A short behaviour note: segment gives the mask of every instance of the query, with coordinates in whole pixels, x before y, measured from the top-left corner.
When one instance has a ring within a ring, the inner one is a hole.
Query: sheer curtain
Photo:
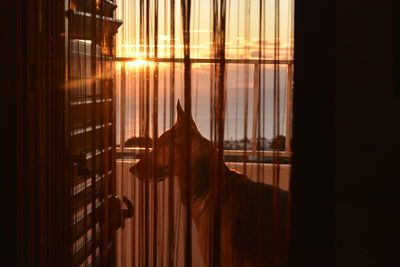
[[[133,1],[118,1],[117,17],[124,22],[117,36],[116,86],[117,193],[131,199],[135,209],[134,218],[126,221],[125,228],[117,232],[117,260],[119,266],[229,266],[240,264],[252,266],[280,266],[284,264],[290,235],[287,231],[289,218],[291,139],[291,98],[293,67],[293,1],[248,0],[244,1],[177,1],[173,0]],[[213,148],[206,153],[203,148],[211,143]],[[142,170],[134,172],[134,164],[139,164]],[[184,115],[179,118],[178,100]],[[255,243],[250,250],[244,246]],[[230,215],[232,222],[226,221]]]

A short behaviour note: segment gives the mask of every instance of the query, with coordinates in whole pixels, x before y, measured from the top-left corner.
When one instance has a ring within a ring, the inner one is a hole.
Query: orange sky
[[[228,58],[257,58],[259,41],[259,11],[260,9],[259,0],[249,0],[248,13],[249,23],[247,37],[245,31],[246,0],[228,0],[227,18],[228,24],[226,35],[226,52]],[[118,7],[117,12],[117,18],[123,20],[123,24],[117,36],[117,56],[122,57],[146,57],[140,54],[139,27],[139,1],[131,0],[117,0]],[[210,10],[210,1],[198,0],[192,2],[191,25],[191,57],[209,57],[210,53],[210,31],[211,27]],[[292,23],[293,19],[289,13],[292,8],[294,0],[280,0],[280,59],[287,59],[290,54],[292,41],[289,27]],[[170,32],[170,9],[169,4],[170,0],[158,0],[159,6],[159,57],[170,57],[170,51],[171,39]],[[263,58],[269,59],[273,59],[274,39],[274,6],[275,0],[264,0],[265,18],[265,37],[263,41],[263,45],[264,51]],[[175,30],[176,32],[176,57],[182,57],[183,46],[181,24],[180,1],[176,0]],[[154,56],[154,18],[151,22],[151,57]],[[150,4],[154,7],[154,0]]]
[[[245,0],[231,0],[228,10],[228,25],[226,35],[226,58],[236,58],[257,59],[259,42],[259,0],[251,0],[248,32],[247,39],[244,31],[245,27]],[[243,137],[243,118],[239,117],[243,114],[243,93],[245,88],[249,88],[250,92],[249,100],[249,125],[251,125],[252,94],[254,71],[254,65],[249,66],[249,80],[245,80],[245,68],[243,64],[228,64],[227,71],[227,120],[226,139]],[[139,1],[129,0],[118,0],[117,18],[124,22],[117,35],[117,57],[127,57],[144,58],[146,55],[140,55],[139,24]],[[192,113],[202,132],[207,137],[209,133],[209,102],[210,64],[192,64],[192,88],[193,104]],[[197,57],[208,58],[210,54],[210,11],[209,0],[198,0],[192,1],[191,46],[191,58]],[[159,57],[169,57],[171,41],[170,33],[169,6],[164,9],[164,3],[171,0],[159,0]],[[126,125],[135,125],[138,120],[133,114],[133,108],[137,108],[133,103],[138,100],[132,96],[137,81],[135,77],[139,66],[150,64],[143,60],[137,60],[126,64],[128,96],[127,117],[130,121]],[[280,51],[280,59],[287,59],[288,53],[291,59],[292,39],[289,35],[289,3],[293,4],[293,0],[281,0]],[[266,65],[263,74],[263,89],[267,100],[264,114],[262,119],[267,126],[265,136],[271,139],[272,133],[272,110],[273,74],[272,65]],[[266,27],[266,37],[262,42],[265,59],[273,59],[274,43],[274,0],[265,0]],[[287,85],[287,66],[282,64],[280,73],[281,111],[281,132],[285,132],[285,92]],[[180,1],[176,0],[176,57],[182,58],[183,51],[180,9]],[[160,63],[159,90],[159,99],[164,99],[164,87],[168,88],[169,82],[169,64]],[[183,99],[183,64],[176,64],[176,98]],[[149,45],[153,54],[154,48],[154,41],[152,36]],[[126,136],[134,136],[133,131],[132,133],[128,126]],[[162,115],[159,119],[159,131],[162,131]],[[117,74],[121,73],[120,64],[117,64]],[[163,110],[162,101],[159,101],[159,110]],[[117,82],[117,96],[119,92],[119,82]],[[251,136],[251,126],[247,132]],[[235,125],[239,125],[237,134]],[[153,36],[153,28],[150,35]],[[239,104],[235,103],[238,98]]]

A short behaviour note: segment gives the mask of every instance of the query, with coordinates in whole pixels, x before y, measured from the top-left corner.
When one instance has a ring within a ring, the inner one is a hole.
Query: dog
[[[177,122],[159,137],[155,154],[152,150],[146,159],[142,159],[129,169],[131,173],[137,177],[141,177],[146,164],[150,169],[156,167],[155,175],[151,175],[153,180],[160,181],[168,177],[176,178],[181,194],[181,202],[187,206],[187,196],[184,192],[189,192],[191,215],[198,231],[197,240],[200,251],[206,266],[211,266],[211,251],[213,224],[214,199],[212,193],[212,177],[220,178],[219,202],[220,219],[219,266],[243,266],[254,267],[283,266],[286,258],[286,212],[288,192],[267,184],[254,182],[244,175],[223,165],[223,175],[218,177],[216,161],[218,150],[213,143],[201,135],[192,117],[187,116],[183,110],[178,99],[177,110]],[[191,125],[191,141],[190,190],[187,190],[184,160],[185,156],[185,126]],[[273,199],[278,199],[280,209],[274,212],[273,205]],[[173,168],[173,176],[169,174]],[[277,198],[273,198],[274,192]]]

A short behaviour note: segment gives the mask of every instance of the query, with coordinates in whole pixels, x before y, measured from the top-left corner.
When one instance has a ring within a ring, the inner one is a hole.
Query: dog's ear
[[[185,117],[185,113],[180,103],[180,101],[178,98],[177,107],[177,113],[178,117],[177,120],[179,121],[183,121]]]
[[[195,122],[192,116],[190,117],[191,123],[191,125],[192,129],[198,132],[199,131]]]
[[[184,125],[182,124],[187,118],[186,114],[182,107],[180,103],[180,101],[178,98],[177,107],[177,112],[178,116],[177,121],[178,125]],[[195,122],[194,121],[192,117],[190,117],[191,123],[191,125],[192,129],[198,131],[198,129]]]

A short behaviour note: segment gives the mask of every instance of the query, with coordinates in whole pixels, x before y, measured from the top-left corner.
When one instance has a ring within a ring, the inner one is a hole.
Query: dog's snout
[[[141,180],[146,177],[148,178],[152,177],[158,181],[160,181],[164,179],[168,174],[168,166],[157,166],[156,170],[155,170],[154,174],[152,174],[154,169],[152,169],[149,165],[148,173],[144,170],[141,169],[145,166],[142,165],[144,164],[141,160],[129,168],[129,172]]]
[[[141,164],[141,161],[138,161],[138,162],[131,167],[130,166],[129,172],[138,177],[139,176],[139,172]]]

